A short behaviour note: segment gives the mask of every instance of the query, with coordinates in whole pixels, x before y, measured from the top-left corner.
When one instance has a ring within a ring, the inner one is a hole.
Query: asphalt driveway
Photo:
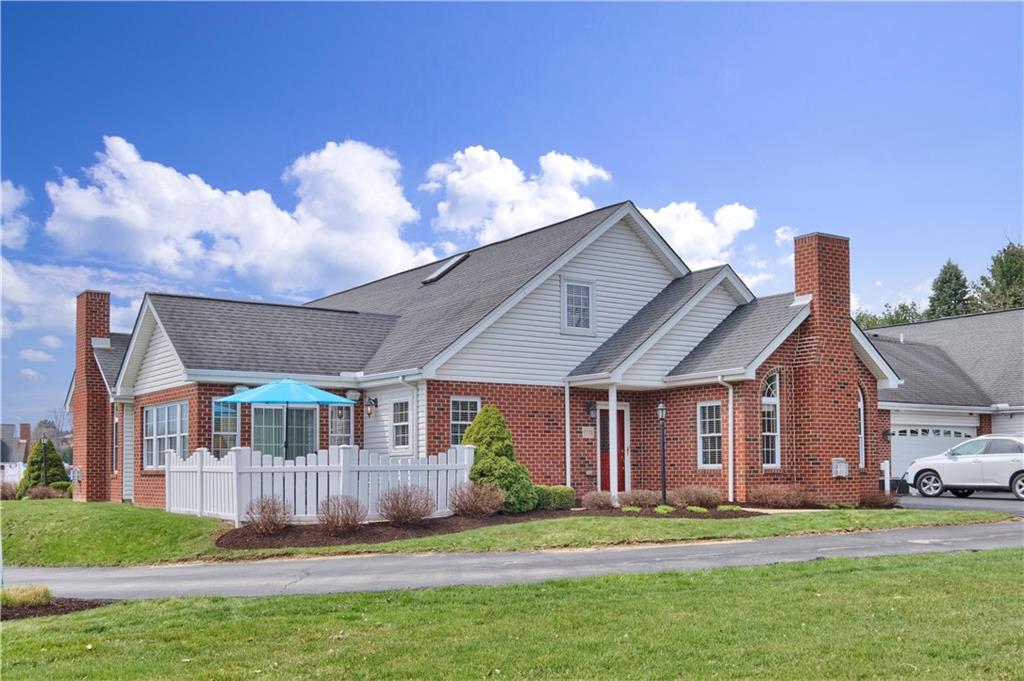
[[[904,508],[996,511],[1024,516],[1024,502],[1018,500],[1011,493],[980,491],[967,498],[956,498],[947,492],[937,497],[930,498],[918,496],[905,495],[900,497],[900,503]]]

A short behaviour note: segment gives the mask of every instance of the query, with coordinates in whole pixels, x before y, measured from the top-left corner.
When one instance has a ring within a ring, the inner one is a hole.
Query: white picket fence
[[[355,497],[368,511],[368,520],[381,519],[376,508],[379,495],[390,488],[409,485],[427,488],[436,503],[432,518],[449,515],[448,499],[451,489],[467,480],[474,456],[474,446],[453,446],[446,452],[423,458],[401,457],[372,453],[353,446],[336,446],[290,460],[264,455],[247,447],[232,449],[218,460],[208,449],[199,449],[184,459],[171,450],[166,453],[165,492],[165,509],[170,512],[215,517],[233,521],[236,527],[243,521],[249,502],[264,496],[274,496],[282,499],[296,521],[315,520],[319,503],[332,494]]]

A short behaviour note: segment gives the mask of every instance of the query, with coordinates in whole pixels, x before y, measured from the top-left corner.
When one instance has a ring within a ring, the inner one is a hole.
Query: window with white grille
[[[698,404],[697,410],[698,430],[698,466],[703,467],[720,467],[722,463],[722,427],[721,402],[706,402]]]

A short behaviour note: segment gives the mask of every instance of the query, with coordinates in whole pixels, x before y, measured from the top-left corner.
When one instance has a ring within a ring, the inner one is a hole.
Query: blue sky
[[[582,210],[628,198],[645,211],[693,267],[728,260],[762,294],[791,289],[788,234],[821,230],[851,236],[853,294],[869,310],[889,301],[926,298],[929,280],[950,256],[975,279],[1007,237],[1022,238],[1023,52],[1021,5],[896,4],[538,5],[2,4],[2,176],[4,183],[2,420],[35,420],[62,403],[73,363],[71,299],[85,286],[114,290],[115,325],[127,331],[143,289],[300,301]]]

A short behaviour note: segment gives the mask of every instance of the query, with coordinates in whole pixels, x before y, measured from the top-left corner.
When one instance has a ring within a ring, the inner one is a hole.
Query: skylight
[[[422,280],[422,284],[428,284],[436,281],[440,279],[469,255],[469,253],[463,253],[453,257],[447,261],[427,277]]]

